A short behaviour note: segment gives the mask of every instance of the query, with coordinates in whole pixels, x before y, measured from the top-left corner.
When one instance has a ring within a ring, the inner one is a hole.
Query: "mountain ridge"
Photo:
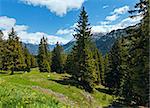
[[[139,26],[139,24],[135,24],[137,25],[127,27],[127,28],[115,30],[113,30],[110,32],[106,34],[102,33],[97,33],[93,34],[92,39],[99,51],[101,51],[103,55],[104,55],[109,52],[112,46],[117,39],[121,37],[122,37],[130,35],[126,32],[129,30],[134,30],[138,28]],[[38,53],[38,44],[25,43],[25,44],[29,50],[30,53],[34,55],[37,55]],[[66,44],[62,45],[64,49],[65,53],[69,53],[75,44],[75,39],[73,39]],[[48,47],[49,45],[49,50],[51,51],[56,46],[54,45],[50,45],[49,43]]]

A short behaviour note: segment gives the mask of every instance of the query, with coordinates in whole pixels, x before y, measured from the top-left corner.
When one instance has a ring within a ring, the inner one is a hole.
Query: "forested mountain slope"
[[[92,36],[94,42],[99,50],[100,51],[101,51],[103,55],[110,51],[111,48],[114,43],[117,39],[121,37],[125,37],[129,35],[127,32],[127,31],[132,30],[137,30],[139,28],[139,24],[136,24],[138,25],[128,27],[124,29],[120,29],[111,31],[111,32],[106,34],[100,33],[93,34],[93,38]],[[73,41],[71,41],[64,45],[63,44],[64,50],[64,51],[68,53],[69,52],[70,52],[73,46],[74,44],[75,46],[75,40]]]

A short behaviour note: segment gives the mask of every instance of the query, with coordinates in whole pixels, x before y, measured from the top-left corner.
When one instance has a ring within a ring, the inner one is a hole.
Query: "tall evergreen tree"
[[[93,52],[93,56],[95,64],[96,70],[96,74],[95,83],[100,84],[101,83],[101,79],[100,74],[101,73],[100,70],[100,58],[98,57],[100,57],[98,49],[94,48],[92,49],[95,49],[91,52]]]
[[[133,88],[131,92],[129,92],[133,94],[129,96],[133,98],[132,99],[130,102],[134,100],[138,105],[148,105],[149,84],[149,26],[148,28],[149,20],[149,4],[148,0],[140,0],[140,2],[135,5],[135,10],[130,11],[130,13],[134,13],[136,14],[131,17],[133,18],[138,16],[142,16],[143,18],[141,21],[140,25],[140,29],[139,30],[135,32],[131,32],[131,37],[129,37],[129,41],[133,42],[132,43],[129,49],[130,61],[128,67],[129,65],[130,71],[132,84],[132,88]],[[123,96],[128,100],[127,96],[128,94],[127,92],[123,92],[124,94]],[[124,80],[124,81],[127,85],[128,81],[128,80]]]
[[[73,74],[74,72],[73,71],[75,70],[74,67],[75,66],[74,63],[73,59],[74,61],[72,53],[69,53],[67,56],[67,58],[65,64],[64,70],[69,74]]]
[[[24,48],[25,63],[26,64],[25,71],[30,72],[31,64],[31,57],[29,52],[26,46]]]
[[[103,53],[98,53],[98,62],[99,66],[100,78],[100,82],[103,86],[104,82],[104,60],[102,54]]]
[[[118,91],[120,87],[121,80],[122,74],[119,69],[120,63],[120,44],[118,39],[113,46],[109,54],[108,59],[109,59],[107,69],[105,73],[105,82],[106,86],[107,86],[113,91],[117,93],[118,93]]]
[[[104,82],[103,83],[105,84],[102,84],[106,86],[107,82],[106,80],[107,78],[107,73],[109,70],[108,66],[109,68],[109,58],[108,53],[106,53],[104,59]]]
[[[4,44],[3,35],[4,35],[2,31],[0,29],[0,69],[2,69],[2,58],[4,54]]]
[[[73,67],[76,67],[74,71],[73,72],[75,73],[72,73],[75,79],[81,82],[83,86],[87,91],[91,92],[93,91],[93,87],[96,76],[96,69],[94,60],[91,46],[92,42],[91,41],[91,35],[92,37],[90,25],[88,22],[88,16],[84,8],[84,6],[81,11],[78,23],[76,29],[75,28],[76,34],[74,36],[77,41],[76,40],[76,45],[74,47],[72,52],[74,57],[73,56],[74,60],[73,59],[75,66]]]
[[[38,64],[40,72],[50,72],[51,71],[50,64],[50,59],[48,51],[48,46],[47,39],[43,37],[40,42],[39,47],[38,60]]]
[[[18,71],[24,69],[26,65],[25,62],[23,52],[22,43],[20,42],[18,37],[15,31],[14,32],[14,28],[12,28],[12,30],[9,34],[9,38],[8,38],[6,46],[7,46],[7,47],[5,51],[5,56],[4,56],[2,61],[4,64],[3,63],[3,68],[7,70],[11,70],[11,74],[15,73],[14,72],[14,71]]]
[[[51,68],[53,72],[62,73],[63,71],[63,57],[62,59],[63,55],[63,49],[61,45],[60,46],[58,42],[57,41],[56,47],[53,49],[52,54],[52,61]]]
[[[101,51],[100,53],[96,47],[92,49],[95,49],[91,52],[93,52],[94,60],[95,60],[96,72],[96,83],[101,84],[103,84],[104,80],[104,62],[103,57]]]
[[[33,68],[37,67],[37,62],[35,56],[31,54],[30,57],[32,58],[30,60],[31,64],[31,68]]]

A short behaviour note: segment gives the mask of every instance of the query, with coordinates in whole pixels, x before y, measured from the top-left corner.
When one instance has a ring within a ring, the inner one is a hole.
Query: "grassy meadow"
[[[9,75],[9,73],[5,72],[4,71],[0,73],[0,107],[3,108],[97,108],[106,107],[110,105],[114,97],[108,93],[104,92],[108,90],[102,86],[97,86],[93,93],[89,93],[84,91],[84,89],[80,88],[78,88],[75,86],[71,84],[71,80],[68,80],[70,76],[67,74],[47,73],[40,73],[38,69],[34,68],[30,73],[16,72],[15,71],[14,75]]]

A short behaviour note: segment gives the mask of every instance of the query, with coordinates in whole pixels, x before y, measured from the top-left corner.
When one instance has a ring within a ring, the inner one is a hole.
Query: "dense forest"
[[[10,75],[12,75],[18,71],[26,72],[30,72],[31,68],[38,68],[41,73],[56,73],[61,74],[66,73],[72,76],[69,78],[74,81],[74,85],[79,88],[83,89],[89,93],[93,93],[97,85],[102,85],[108,88],[110,94],[117,96],[117,102],[131,106],[137,105],[140,106],[148,106],[149,102],[149,40],[149,4],[148,0],[142,0],[135,5],[135,9],[130,11],[131,15],[130,17],[133,18],[139,16],[143,17],[137,29],[127,31],[128,36],[121,37],[116,40],[109,52],[104,55],[98,49],[95,44],[92,40],[91,26],[88,20],[88,15],[84,7],[81,10],[75,31],[74,37],[76,41],[72,49],[69,53],[65,53],[63,47],[58,41],[52,51],[49,50],[47,38],[43,37],[40,42],[38,50],[38,55],[34,55],[29,52],[25,44],[22,43],[17,35],[13,27],[10,33],[7,40],[3,39],[3,30],[0,31],[0,69],[4,71],[10,71]]]

